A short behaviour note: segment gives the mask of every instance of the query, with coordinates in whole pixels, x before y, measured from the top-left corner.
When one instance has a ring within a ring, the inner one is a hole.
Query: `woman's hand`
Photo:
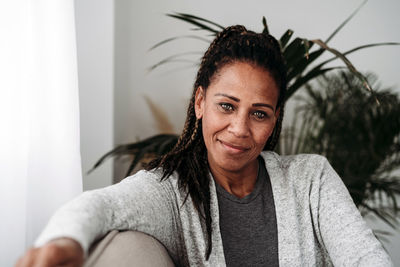
[[[27,251],[24,256],[19,259],[15,267],[32,267],[30,266],[38,267],[63,266],[67,267],[72,267],[83,266],[84,256],[83,250],[79,243],[72,239],[68,238],[60,238],[52,241],[39,248],[33,248]]]

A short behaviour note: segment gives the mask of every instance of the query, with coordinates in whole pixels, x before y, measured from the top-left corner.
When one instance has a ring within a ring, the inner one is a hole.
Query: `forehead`
[[[242,62],[232,62],[234,63],[229,63],[221,67],[217,73],[215,73],[213,78],[207,91],[213,91],[213,93],[218,93],[233,94],[238,97],[240,96],[252,99],[257,98],[273,98],[271,100],[276,103],[278,98],[279,90],[275,81],[269,71],[252,63]]]

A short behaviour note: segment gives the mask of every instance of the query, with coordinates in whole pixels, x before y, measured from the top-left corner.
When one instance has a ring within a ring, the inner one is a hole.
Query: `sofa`
[[[153,237],[143,233],[135,231],[117,231],[115,230],[110,232],[103,238],[95,243],[91,246],[87,260],[85,262],[84,267],[123,267],[140,266],[147,267],[154,266],[173,267],[174,264],[167,251],[163,245]]]

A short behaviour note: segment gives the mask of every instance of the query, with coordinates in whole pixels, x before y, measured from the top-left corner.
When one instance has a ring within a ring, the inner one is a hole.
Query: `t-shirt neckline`
[[[253,189],[251,193],[242,198],[240,198],[226,191],[222,186],[217,183],[214,184],[216,184],[217,194],[231,201],[242,204],[247,204],[253,201],[260,193],[265,180],[268,174],[265,165],[263,158],[259,155],[258,160],[259,164],[256,182]]]

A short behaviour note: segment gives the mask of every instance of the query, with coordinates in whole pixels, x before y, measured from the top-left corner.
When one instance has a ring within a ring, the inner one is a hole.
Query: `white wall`
[[[81,148],[83,178],[83,184],[84,190],[92,189],[105,186],[111,184],[112,180],[112,161],[108,161],[88,176],[87,172],[102,155],[113,148],[113,60],[114,12],[113,14],[114,4],[112,0],[75,0],[75,7],[78,60],[79,90],[80,104]]]

